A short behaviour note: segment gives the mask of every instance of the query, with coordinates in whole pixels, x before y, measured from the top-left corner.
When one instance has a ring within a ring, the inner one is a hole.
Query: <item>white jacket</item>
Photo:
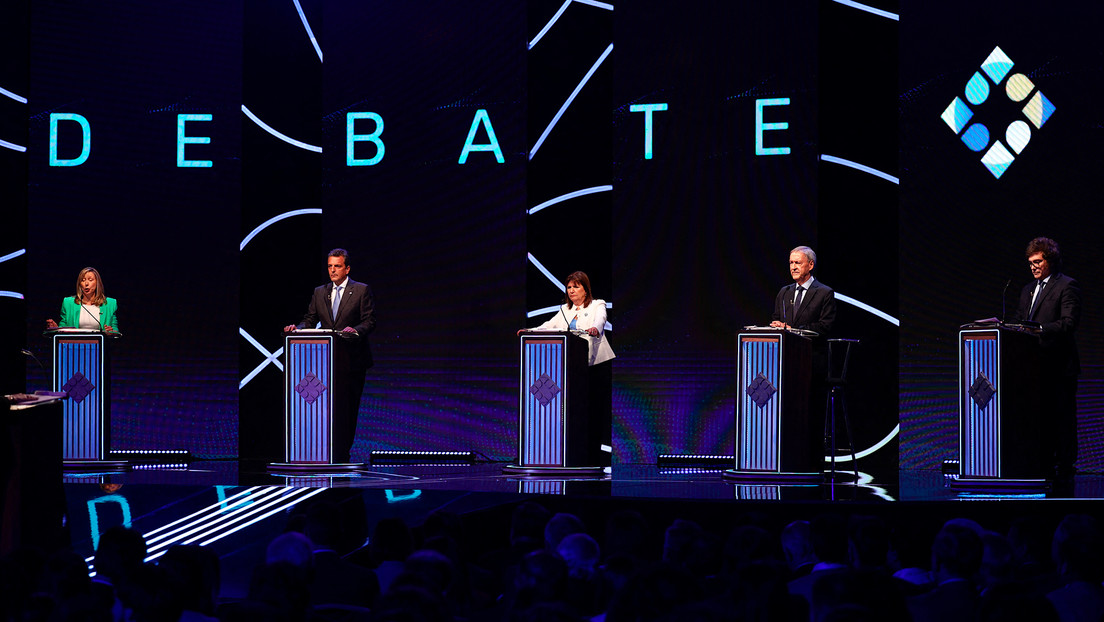
[[[600,299],[593,299],[588,307],[576,309],[572,304],[564,305],[548,320],[533,330],[562,331],[569,330],[569,324],[572,319],[577,317],[576,328],[584,331],[592,327],[598,328],[598,336],[585,335],[588,342],[588,365],[595,365],[616,358],[606,338],[605,333],[607,324],[606,303]]]

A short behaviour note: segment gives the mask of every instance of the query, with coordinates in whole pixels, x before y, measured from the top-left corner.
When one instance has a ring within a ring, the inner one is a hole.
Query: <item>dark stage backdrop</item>
[[[345,246],[355,257],[350,277],[368,282],[374,290],[377,327],[371,339],[375,361],[362,404],[358,449],[473,450],[498,458],[514,455],[516,419],[517,351],[515,332],[523,324],[525,293],[525,23],[525,4],[511,1],[459,3],[446,0],[416,3],[329,3],[324,5],[323,188],[322,247],[317,261],[320,268],[327,248]],[[310,286],[325,283],[321,268],[317,282],[302,284],[304,305]]]
[[[1101,386],[1101,294],[1093,272],[1100,248],[1100,198],[1104,189],[1102,142],[1104,63],[1098,39],[1104,23],[1104,8],[1098,3],[1078,3],[1055,10],[1029,3],[939,1],[906,3],[901,17],[900,120],[902,176],[901,227],[901,463],[904,468],[932,468],[957,454],[956,338],[959,325],[977,319],[1002,316],[1005,302],[1014,309],[1022,287],[1031,280],[1023,252],[1030,238],[1048,236],[1060,243],[1066,272],[1080,280],[1083,288],[1083,313],[1077,335],[1083,369],[1078,397],[1081,450],[1078,468],[1098,470],[1104,465],[1104,447],[1100,441],[1104,415]],[[998,141],[1013,158],[999,176],[983,164],[983,156]],[[955,130],[942,118],[957,96],[974,116]],[[1019,73],[1026,77],[1024,101],[1013,102],[1005,87]],[[984,77],[981,64],[992,57],[996,69],[1011,64],[1006,76]],[[1023,108],[1039,92],[1054,107]],[[959,137],[968,135],[978,140],[973,150]]]
[[[86,265],[99,269],[108,295],[119,300],[119,325],[125,336],[113,347],[113,449],[184,448],[202,455],[232,455],[236,452],[237,370],[235,343],[239,275],[237,258],[240,167],[241,5],[216,1],[150,3],[125,1],[106,4],[34,2],[31,15],[28,166],[27,309],[28,346],[50,368],[49,343],[40,336],[47,317],[57,319],[62,297],[74,295],[77,272]],[[48,388],[49,377],[34,366],[28,389]]]
[[[732,454],[733,448],[735,387],[735,333],[743,326],[768,324],[776,291],[788,282],[788,250],[803,243],[817,249],[817,1],[776,3],[660,2],[620,2],[615,16],[613,270],[613,346],[619,357],[615,361],[614,434],[616,455],[625,462],[649,462],[662,453]]]
[[[101,268],[110,295],[119,298],[124,339],[116,351],[113,430],[116,448],[186,448],[201,456],[268,457],[280,444],[280,326],[299,319],[312,287],[325,282],[324,255],[334,245],[353,251],[353,275],[374,288],[379,322],[355,455],[374,449],[475,450],[500,459],[514,455],[517,327],[536,324],[563,297],[558,281],[575,268],[590,272],[598,296],[609,300],[615,363],[615,460],[652,461],[658,453],[731,453],[734,421],[734,334],[742,325],[766,323],[777,288],[789,282],[785,254],[798,243],[823,250],[818,271],[826,283],[895,315],[893,286],[871,289],[856,266],[857,229],[838,224],[855,213],[853,172],[830,169],[831,188],[847,188],[820,202],[819,113],[850,108],[820,101],[821,14],[844,13],[838,33],[885,19],[823,1],[734,3],[700,2],[563,3],[555,0],[454,3],[243,3],[126,3],[94,8],[32,2],[27,338],[42,356],[49,350],[38,334],[86,263]],[[49,163],[50,114],[79,115],[90,125],[89,158],[81,163],[82,127],[76,116],[58,120],[56,165]],[[878,404],[879,423],[860,447],[884,438],[896,412]],[[841,306],[841,323],[861,327],[866,314]],[[832,113],[834,136],[847,135],[843,114]],[[869,191],[863,200],[883,200],[885,191]],[[874,273],[896,271],[895,257]],[[30,389],[48,384],[38,372]]]

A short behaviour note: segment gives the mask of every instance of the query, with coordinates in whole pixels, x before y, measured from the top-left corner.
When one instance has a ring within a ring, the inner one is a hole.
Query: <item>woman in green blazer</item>
[[[69,327],[92,328],[109,332],[117,332],[119,328],[116,316],[117,304],[116,299],[105,296],[101,276],[95,268],[85,267],[78,273],[75,296],[63,298],[60,315],[60,320],[56,322],[52,319],[47,319],[47,328]]]

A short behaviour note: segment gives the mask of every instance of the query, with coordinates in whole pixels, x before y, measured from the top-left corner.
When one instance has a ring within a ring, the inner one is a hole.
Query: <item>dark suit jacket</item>
[[[1080,319],[1081,307],[1081,293],[1079,285],[1075,279],[1060,273],[1053,273],[1040,295],[1033,321],[1040,323],[1042,330],[1040,337],[1043,353],[1043,363],[1047,370],[1053,373],[1065,376],[1077,376],[1080,372],[1080,364],[1074,334]],[[1032,296],[1037,282],[1033,280],[1022,289],[1016,319],[1027,320],[1030,309]]]
[[[367,336],[375,327],[372,292],[367,284],[355,281],[350,278],[341,298],[336,321],[332,317],[331,306],[331,297],[334,286],[332,282],[315,288],[307,311],[297,328],[314,328],[319,321],[323,329],[342,330],[347,327],[351,327],[357,331],[358,336],[351,339],[334,340],[339,343],[347,343],[351,362],[366,369],[372,366],[373,362]]]
[[[814,278],[795,316],[793,309],[793,302],[796,284],[787,285],[778,292],[775,302],[772,320],[782,321],[793,327],[817,332],[822,339],[831,332],[836,316],[836,305],[833,289]]]

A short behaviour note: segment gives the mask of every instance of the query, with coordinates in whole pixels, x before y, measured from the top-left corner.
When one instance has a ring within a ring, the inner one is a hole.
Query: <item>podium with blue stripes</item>
[[[360,468],[363,464],[334,462],[334,441],[335,385],[343,380],[335,373],[334,356],[334,331],[315,329],[291,333],[285,336],[284,392],[285,396],[284,422],[285,438],[284,462],[269,463],[269,471],[315,471],[319,472],[353,470]]]
[[[53,391],[66,393],[67,399],[63,400],[62,457],[65,468],[117,470],[126,466],[128,462],[108,459],[110,448],[110,364],[106,346],[109,337],[117,336],[94,330],[63,328],[52,332],[54,362]]]
[[[604,473],[600,439],[589,437],[587,416],[601,416],[601,413],[588,413],[587,341],[570,332],[523,331],[520,337],[518,441],[517,462],[504,468],[505,473],[528,475],[599,475]]]
[[[1039,386],[1041,367],[1041,350],[1038,338],[1031,332],[1001,325],[973,326],[959,331],[959,391],[958,402],[959,434],[959,478],[951,484],[957,487],[1020,487],[1044,484],[1047,473],[1044,457],[1046,415],[1044,388]]]
[[[736,339],[736,398],[735,467],[724,473],[724,479],[737,480],[802,482],[820,480],[822,464],[817,465],[813,431],[820,428],[820,419],[813,420],[809,403],[812,343],[809,338],[784,330],[753,330],[739,333]]]

